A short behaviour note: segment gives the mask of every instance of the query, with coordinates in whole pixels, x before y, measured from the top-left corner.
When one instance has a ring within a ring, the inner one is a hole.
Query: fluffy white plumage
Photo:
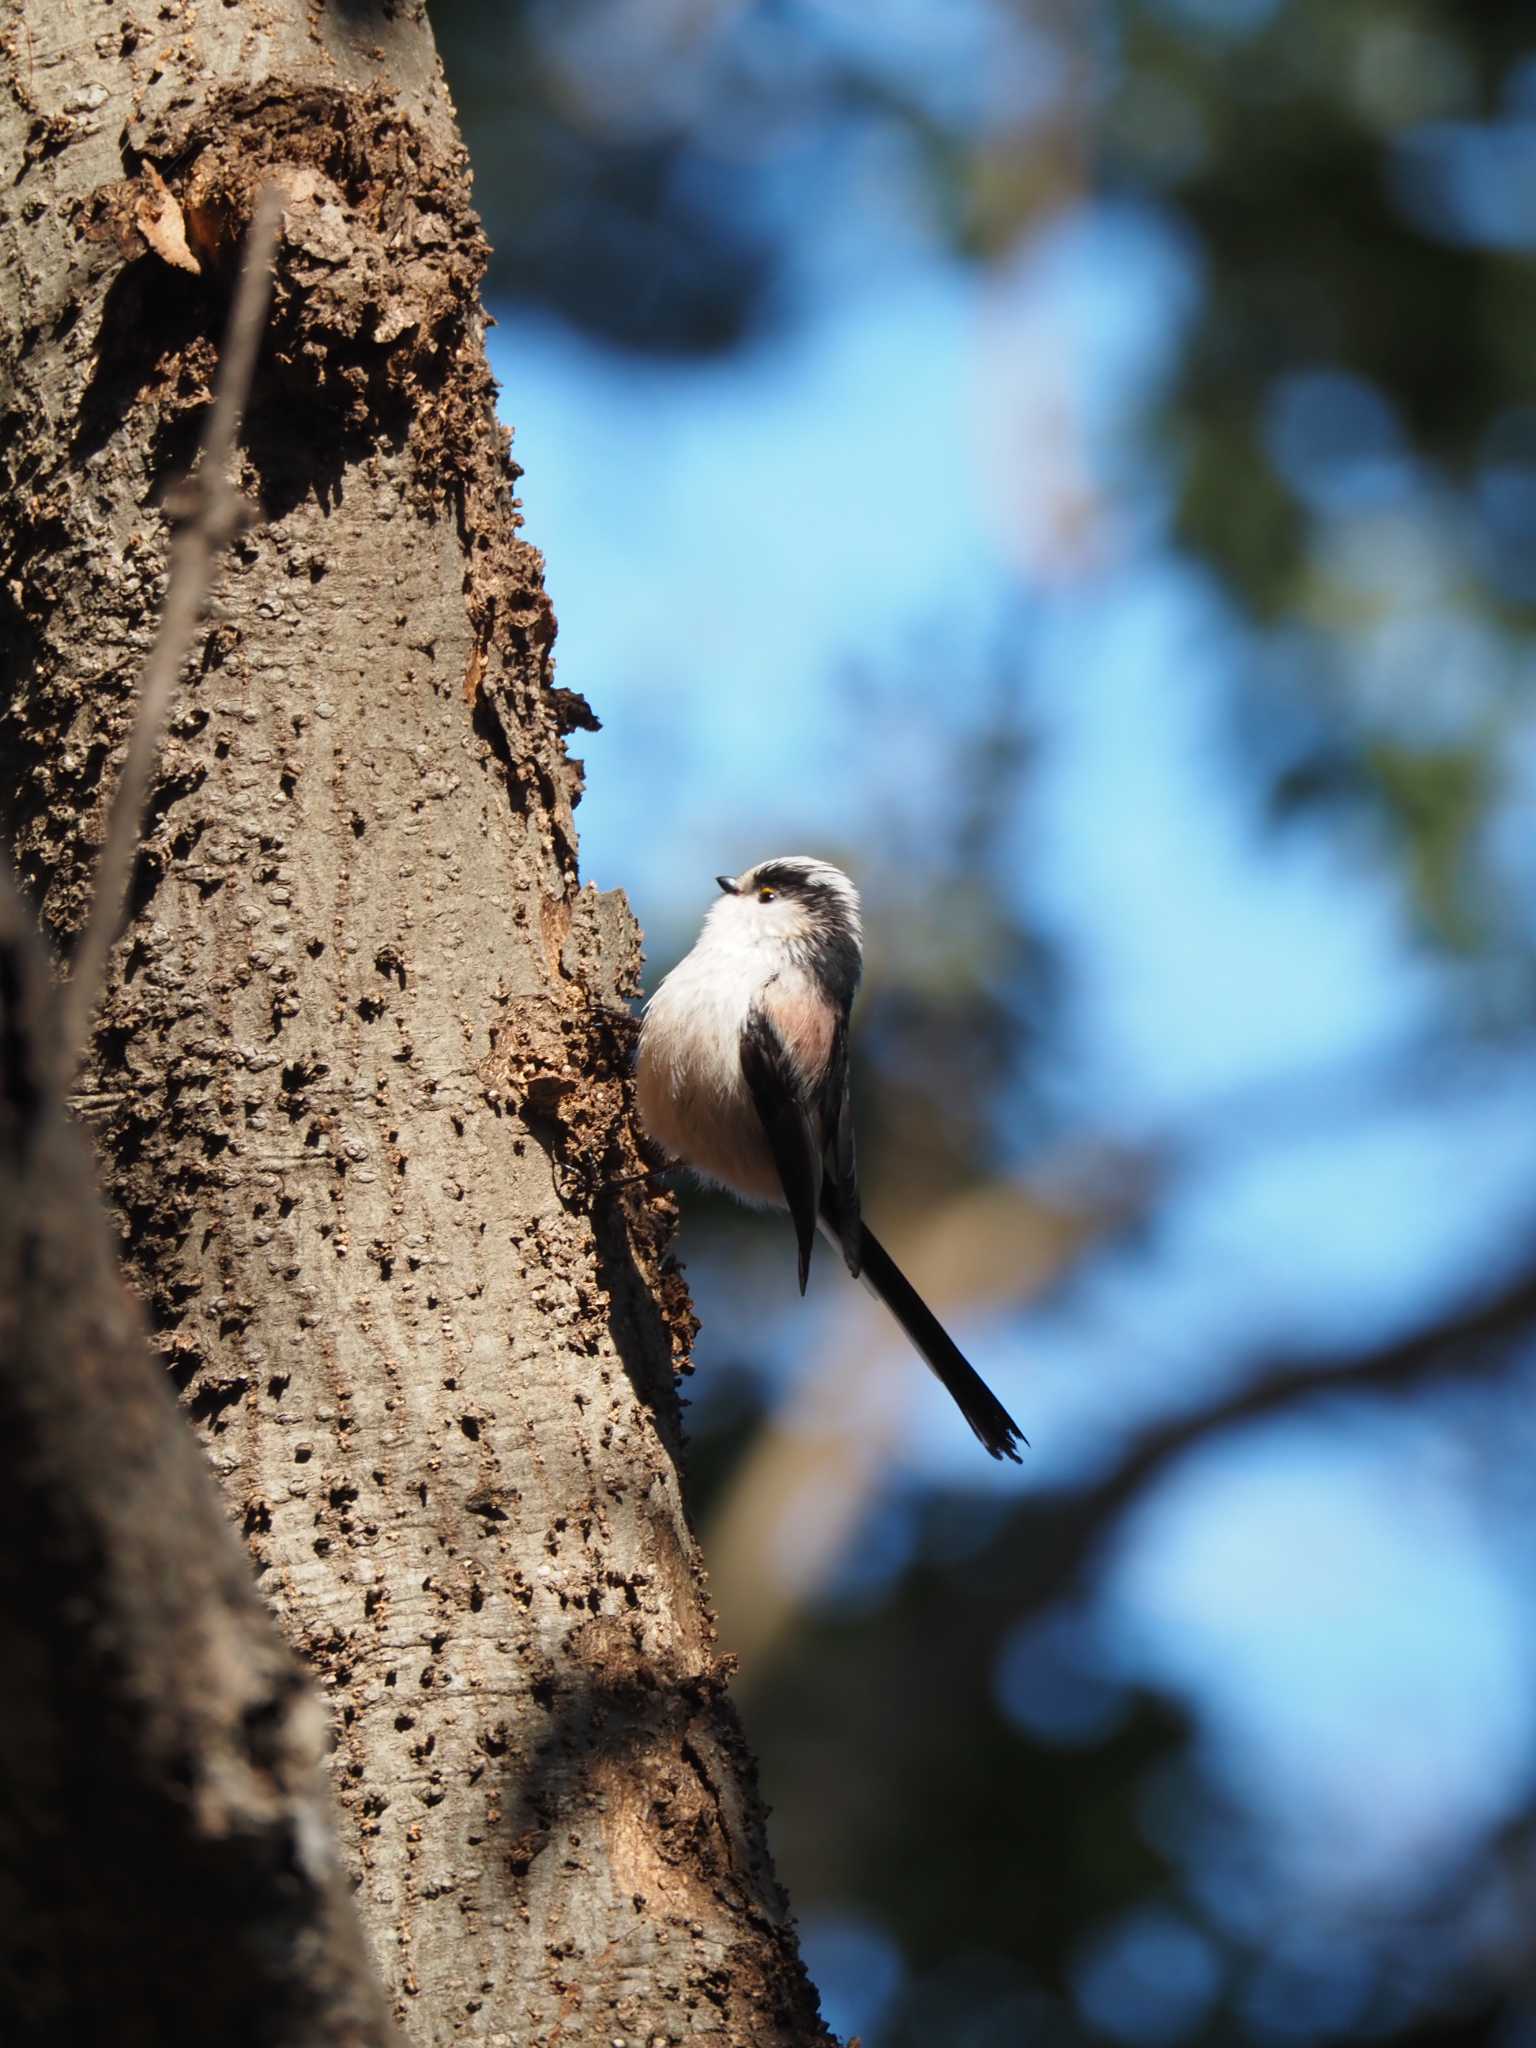
[[[810,1074],[817,1071],[829,1052],[833,1018],[812,974],[795,957],[812,930],[805,902],[783,892],[762,903],[754,890],[758,873],[786,867],[835,894],[856,942],[861,934],[858,892],[843,871],[807,856],[781,856],[746,870],[708,911],[697,944],[659,985],[646,1006],[637,1059],[637,1104],[642,1122],[653,1140],[673,1158],[753,1203],[783,1205],[783,1187],[741,1068],[741,1035],[751,1010],[761,1004]]]

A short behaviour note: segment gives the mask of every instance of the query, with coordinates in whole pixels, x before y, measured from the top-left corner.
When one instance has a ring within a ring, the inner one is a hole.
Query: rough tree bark
[[[7,1769],[0,1790],[0,2003],[10,2044],[111,2041],[123,2048],[169,2048],[215,2040],[239,2048],[381,2048],[396,2035],[354,1917],[321,1768],[323,1715],[262,1606],[199,1449],[181,1420],[124,1281],[83,1135],[58,1096],[54,992],[35,932],[8,879],[0,876],[0,1602],[7,1670],[0,1720]]]
[[[8,8],[0,237],[3,709],[0,770],[11,854],[60,953],[81,925],[93,851],[164,580],[163,494],[195,444],[242,224],[263,175],[288,194],[274,311],[241,451],[260,522],[236,548],[171,719],[132,901],[78,1106],[95,1134],[129,1269],[254,1555],[262,1589],[332,1703],[342,1833],[377,1962],[413,2039],[542,2043],[826,2040],[769,1863],[751,1769],[726,1697],[696,1551],[679,1501],[674,1373],[692,1332],[686,1293],[666,1257],[667,1208],[635,1185],[622,998],[633,988],[638,937],[622,899],[579,889],[572,811],[580,780],[561,738],[589,714],[550,680],[551,615],[537,554],[520,539],[505,438],[494,423],[477,291],[485,254],[423,8],[403,0],[106,8],[75,0]]]

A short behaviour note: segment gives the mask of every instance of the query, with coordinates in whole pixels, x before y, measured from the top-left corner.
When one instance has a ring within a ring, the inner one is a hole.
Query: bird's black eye
[[[762,886],[756,891],[758,902],[766,904],[776,899],[777,890],[770,886]]]

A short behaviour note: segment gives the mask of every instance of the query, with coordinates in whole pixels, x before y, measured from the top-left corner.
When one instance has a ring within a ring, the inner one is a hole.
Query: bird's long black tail
[[[1010,1415],[972,1366],[878,1240],[860,1219],[851,1227],[858,1232],[856,1245],[848,1244],[828,1188],[822,1200],[822,1222],[851,1267],[892,1314],[905,1334],[953,1399],[980,1442],[994,1458],[1020,1461],[1016,1444],[1029,1442]]]

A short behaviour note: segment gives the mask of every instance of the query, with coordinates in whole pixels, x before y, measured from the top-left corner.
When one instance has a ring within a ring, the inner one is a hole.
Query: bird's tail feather
[[[857,1231],[857,1241],[849,1244],[835,1214],[835,1204],[823,1199],[822,1225],[843,1252],[850,1266],[891,1313],[918,1352],[949,1393],[979,1440],[992,1457],[1020,1462],[1016,1445],[1029,1442],[1010,1415],[951,1339],[931,1310],[862,1220],[853,1224],[848,1236]]]

